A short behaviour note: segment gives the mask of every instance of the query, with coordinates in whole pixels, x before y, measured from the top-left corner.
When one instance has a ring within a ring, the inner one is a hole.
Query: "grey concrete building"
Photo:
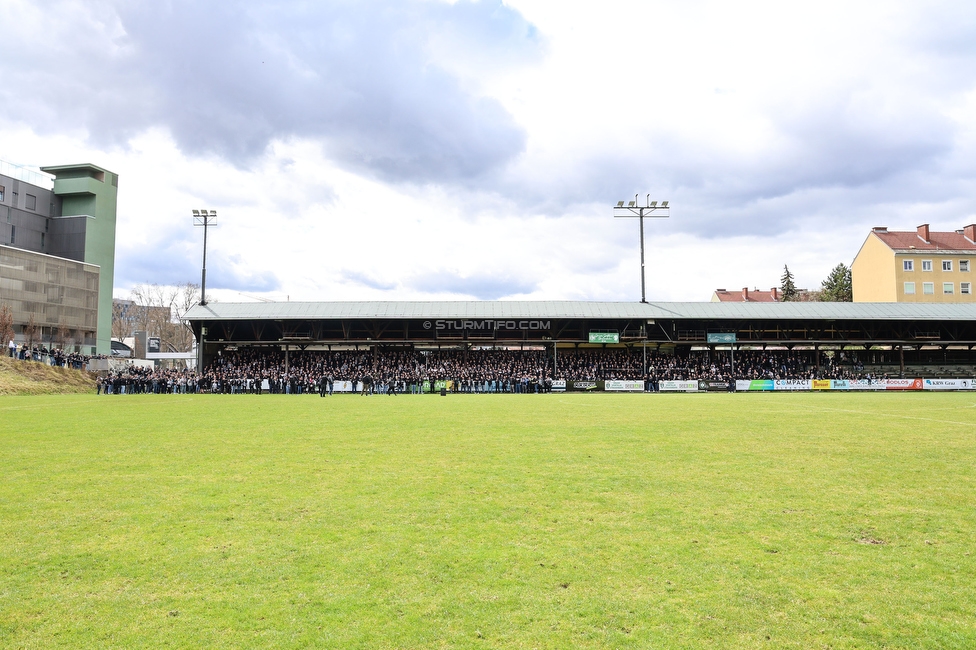
[[[91,164],[45,167],[37,171],[0,161],[0,303],[11,308],[17,342],[32,338],[36,342],[88,353],[108,354],[110,350],[118,175]]]

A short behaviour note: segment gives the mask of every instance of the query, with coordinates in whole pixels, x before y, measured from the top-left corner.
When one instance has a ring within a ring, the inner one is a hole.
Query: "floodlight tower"
[[[644,218],[668,218],[670,214],[669,201],[650,201],[648,193],[645,206],[639,206],[637,200],[639,195],[635,194],[635,200],[629,201],[626,206],[624,201],[618,201],[614,208],[614,217],[635,217],[639,218],[641,273],[641,303],[646,303],[645,276],[644,233]]]
[[[203,254],[201,293],[200,305],[206,305],[206,263],[207,241],[207,232],[208,226],[217,226],[217,214],[215,210],[196,210],[192,210],[194,226],[202,226],[204,229]]]

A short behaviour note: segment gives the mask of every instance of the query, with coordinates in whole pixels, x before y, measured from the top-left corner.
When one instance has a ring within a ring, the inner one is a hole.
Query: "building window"
[[[959,268],[960,272],[969,272],[970,268],[970,262],[967,258],[967,260],[960,260],[959,264]]]
[[[15,244],[15,226],[12,225],[11,227],[10,244]]]
[[[903,260],[903,271],[910,272],[914,271],[914,260]]]
[[[931,272],[932,270],[932,261],[930,260],[922,260],[922,271],[925,272]]]
[[[954,294],[954,283],[950,282],[943,282],[943,294]]]
[[[950,260],[943,260],[942,263],[942,270],[945,272],[951,272],[952,270],[952,261]]]
[[[923,282],[923,294],[930,294],[928,295],[934,294],[934,283],[930,282]]]
[[[904,282],[904,293],[906,294],[915,295],[915,282]]]
[[[25,208],[29,210],[36,210],[36,196],[29,194],[25,194]]]
[[[5,187],[4,186],[0,186],[0,201],[3,201],[4,199],[5,191]]]
[[[971,283],[967,282],[961,282],[960,285],[960,294],[971,294]]]
[[[45,233],[41,233],[41,248],[44,248],[45,244]]]

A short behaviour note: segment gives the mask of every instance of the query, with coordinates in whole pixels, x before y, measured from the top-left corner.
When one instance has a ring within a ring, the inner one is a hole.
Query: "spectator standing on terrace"
[[[17,346],[14,340],[12,338],[8,344],[8,350],[10,358],[16,358],[16,350]]]

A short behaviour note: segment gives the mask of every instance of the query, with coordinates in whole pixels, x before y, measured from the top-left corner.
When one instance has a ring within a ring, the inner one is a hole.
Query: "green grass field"
[[[452,396],[59,396],[0,397],[0,647],[567,648],[974,648],[976,637],[976,394],[837,394]]]

